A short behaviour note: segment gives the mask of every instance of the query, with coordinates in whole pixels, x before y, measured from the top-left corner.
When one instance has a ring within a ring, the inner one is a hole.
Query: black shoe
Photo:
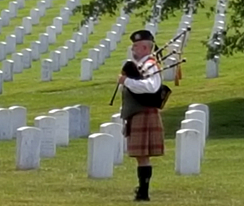
[[[138,187],[136,187],[135,190],[135,196],[134,201],[150,201],[150,197],[149,199],[148,195],[144,195],[140,192],[140,188]]]

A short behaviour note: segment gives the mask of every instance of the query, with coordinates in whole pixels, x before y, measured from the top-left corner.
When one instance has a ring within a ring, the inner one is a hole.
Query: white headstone
[[[11,111],[9,109],[1,108],[0,109],[0,140],[9,140],[13,138],[12,122],[12,118]]]
[[[75,0],[67,0],[66,5],[71,11],[76,7],[76,3]]]
[[[68,59],[70,60],[75,58],[75,46],[76,42],[73,40],[68,40],[65,42],[65,46],[69,47],[68,48]]]
[[[127,21],[126,23],[126,18],[122,17],[118,17],[117,19],[117,23],[121,25],[122,27],[122,34],[125,34],[126,27]]]
[[[109,31],[108,33],[107,31],[107,38],[110,39],[110,51],[114,51],[116,49],[117,45],[117,40],[116,42],[117,38],[117,35],[116,37],[117,33],[113,31]]]
[[[8,60],[4,60],[2,63],[3,79],[5,82],[9,81],[13,81],[13,68],[14,62],[12,60],[6,59]]]
[[[105,123],[101,125],[100,126],[100,132],[103,133],[109,134],[113,136],[114,140],[113,142],[114,142],[113,148],[114,152],[114,163],[115,165],[122,164],[123,160],[124,151],[123,148],[123,138],[124,138],[122,134],[122,125],[117,123]]]
[[[79,138],[80,136],[80,129],[79,129],[81,124],[81,120],[80,109],[76,107],[66,107],[62,109],[66,111],[69,113],[69,138]]]
[[[75,40],[75,52],[79,52],[82,50],[83,38],[83,34],[81,32],[77,32],[73,34],[73,40]]]
[[[200,155],[201,141],[200,136],[198,131],[190,129],[181,129],[176,132],[176,144],[175,165],[175,171],[179,174],[187,175],[198,174],[200,173]]]
[[[25,0],[17,0],[18,5],[18,9],[21,9],[25,7]]]
[[[76,4],[76,6],[80,6],[81,4],[81,0],[75,0]]]
[[[35,118],[35,127],[40,128],[38,129],[42,130],[41,140],[40,153],[40,157],[46,157],[50,158],[55,156],[56,152],[55,130],[55,123],[56,119],[54,117],[46,116],[40,116]]]
[[[185,119],[195,119],[199,120],[203,122],[204,128],[206,128],[206,115],[204,111],[198,110],[189,110],[185,112]],[[206,130],[204,130],[204,136],[206,139]]]
[[[60,71],[61,66],[60,65],[61,52],[57,50],[56,51],[52,51],[50,54],[50,59],[52,59],[53,63],[52,69],[53,67],[53,72],[57,72]]]
[[[60,66],[63,67],[68,65],[68,47],[64,46],[60,47],[59,46],[59,50],[61,53],[60,62]]]
[[[56,27],[54,26],[49,26],[46,28],[46,32],[48,35],[48,40],[49,44],[54,44],[56,41]]]
[[[40,59],[40,54],[41,42],[39,41],[33,41],[35,42],[31,42],[32,57],[32,61],[36,61]]]
[[[81,122],[80,133],[80,137],[87,137],[90,133],[90,108],[88,106],[82,105],[76,105],[73,107],[79,108],[80,110]]]
[[[8,26],[10,21],[10,11],[6,9],[1,11],[2,26]]]
[[[122,125],[123,124],[123,120],[121,118],[120,113],[115,113],[117,114],[113,114],[111,118],[111,122],[118,123]]]
[[[88,30],[88,34],[93,34],[94,30],[94,19],[95,18],[91,17],[90,16],[88,24],[89,28]]]
[[[209,59],[207,62],[206,77],[209,78],[217,78],[219,75],[219,65],[218,67],[219,61],[219,56],[215,55],[213,59]]]
[[[12,123],[13,137],[16,137],[17,133],[17,130],[18,128],[26,126],[27,120],[27,111],[25,107],[19,106],[13,106],[8,109],[11,111],[12,119]]]
[[[122,30],[122,26],[119,24],[113,24],[112,27],[111,31],[115,31],[116,33],[116,42],[120,42],[121,41],[121,37],[123,32]]]
[[[40,16],[41,17],[45,16],[46,10],[46,8],[47,6],[45,1],[39,1],[37,5],[40,13],[39,12]]]
[[[121,8],[120,11],[120,16],[126,19],[127,25],[129,23],[129,19],[130,19],[129,15],[124,11],[124,8]]]
[[[89,31],[89,27],[87,25],[83,25],[80,29],[80,31],[83,35],[83,43],[87,43],[88,41]]]
[[[47,8],[51,8],[52,6],[52,0],[45,0],[46,2],[46,4]]]
[[[52,79],[52,74],[53,70],[52,65],[53,67],[53,61],[50,59],[43,59],[42,62],[41,77],[41,81],[51,81]]]
[[[106,47],[102,44],[101,44],[97,46],[97,49],[99,49],[99,57],[98,61],[99,65],[100,65],[104,64],[106,51]]]
[[[164,81],[173,81],[175,78],[176,73],[175,72],[176,67],[172,67],[172,68],[167,69],[162,72],[162,76]],[[172,57],[170,57],[165,60],[165,64],[166,66],[171,65],[177,62],[176,58]]]
[[[47,33],[42,33],[40,34],[39,35],[39,40],[41,44],[40,45],[40,53],[46,53],[48,51],[49,41],[49,37]]]
[[[23,44],[24,34],[25,34],[25,30],[23,26],[18,26],[16,27],[15,28],[16,43],[18,44]]]
[[[9,2],[9,8],[10,14],[10,18],[15,18],[17,16],[18,8],[18,3],[16,1],[13,1]]]
[[[106,58],[110,57],[110,52],[111,44],[110,46],[111,42],[110,39],[104,39],[100,41],[100,44],[104,45],[106,49],[106,52],[105,56]]]
[[[32,50],[28,48],[24,49],[21,50],[21,51],[23,55],[23,65],[24,69],[31,68],[32,60]]]
[[[17,147],[16,154],[16,168],[21,170],[38,169],[40,165],[40,152],[41,138],[42,132],[40,129],[33,127],[22,127],[17,130],[17,142],[16,149]]]
[[[152,23],[148,23],[148,21],[145,26],[145,30],[146,30],[150,31],[153,36],[155,36],[155,35],[157,31],[156,29],[156,25]]]
[[[209,118],[210,120],[209,115],[209,107],[205,104],[197,103],[193,103],[195,104],[192,104],[188,106],[188,110],[199,110],[204,112],[206,116],[206,122],[205,133],[207,137],[209,134]]]
[[[63,22],[62,17],[55,17],[53,20],[53,26],[55,26],[56,32],[56,34],[61,34],[63,29]]]
[[[22,25],[24,29],[24,34],[31,34],[32,32],[32,18],[30,17],[24,17],[22,21]]]
[[[122,126],[124,126],[123,121],[120,116],[122,115],[119,113],[115,113],[117,114],[113,114],[111,118],[111,122],[117,123],[121,125]],[[127,139],[125,136],[123,139],[123,148],[125,154],[127,151]]]
[[[88,138],[88,177],[93,178],[108,178],[113,176],[113,158],[114,150],[113,152],[114,143],[113,141],[114,139],[112,135],[101,133],[97,133],[90,135]]]
[[[7,52],[5,53],[9,54],[14,53],[16,50],[16,36],[14,35],[8,35],[6,38],[7,48]]]
[[[81,78],[80,76],[81,81],[88,81],[92,80],[93,69],[92,62],[94,60],[87,58],[85,60],[84,58],[81,62]]]
[[[0,94],[4,93],[3,92],[3,81],[4,83],[3,76],[3,71],[0,71]]]
[[[60,12],[60,17],[61,17],[63,21],[62,21],[64,25],[68,24],[69,22],[70,12],[69,8],[65,7],[63,7]]]
[[[56,109],[49,111],[49,115],[56,118],[55,128],[55,132],[56,146],[68,146],[69,142],[69,113],[66,111],[59,109]]]
[[[95,70],[99,68],[98,62],[99,60],[99,49],[93,48],[94,49],[89,49],[89,58],[92,59],[93,66],[92,64],[93,67],[93,70]]]
[[[195,119],[187,119],[182,121],[181,122],[181,129],[193,129],[198,131],[199,133],[199,134],[201,141],[201,151],[200,149],[201,154],[201,158],[202,160],[204,155],[205,141],[205,135],[204,137],[205,132],[205,128],[202,121]]]
[[[33,8],[32,10],[31,8],[30,15],[32,21],[32,25],[38,25],[40,20],[40,12],[38,8]]]
[[[13,53],[12,56],[12,60],[14,61],[13,70],[14,73],[22,73],[24,67],[23,64],[23,54],[21,53]]]
[[[6,58],[6,54],[7,46],[6,42],[0,42],[0,61],[4,60]]]
[[[2,31],[2,18],[0,16],[0,34]]]

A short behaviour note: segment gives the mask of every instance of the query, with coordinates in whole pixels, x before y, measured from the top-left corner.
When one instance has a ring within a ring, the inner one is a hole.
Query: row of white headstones
[[[217,0],[216,8],[216,12],[215,16],[214,25],[212,29],[211,35],[209,41],[209,45],[210,43],[211,47],[216,48],[223,44],[223,33],[225,29],[226,25],[226,13],[228,5],[228,0]],[[208,60],[207,62],[206,69],[206,77],[209,78],[215,78],[219,76],[219,68],[220,56],[215,54],[213,58]],[[218,40],[213,39],[213,35],[215,34],[218,33]]]
[[[99,67],[103,64],[104,64],[106,58],[110,57],[111,53],[112,52],[117,49],[117,44],[121,41],[122,35],[125,34],[126,26],[129,22],[129,15],[124,13],[123,9],[121,9],[121,13],[119,18],[118,16],[116,23],[112,25],[111,31],[106,32],[106,38],[101,40],[99,45],[94,48],[89,49],[89,54],[88,58],[85,58],[81,60],[81,65],[80,80],[83,81],[91,81],[93,78],[93,71],[99,69]]]
[[[4,62],[3,69],[3,77],[4,81],[12,81],[13,73],[21,73],[24,68],[30,68],[32,61],[40,60],[40,54],[48,52],[48,45],[56,42],[56,35],[62,33],[63,28],[62,26],[69,23],[69,18],[71,14],[72,16],[72,11],[76,6],[80,5],[80,1],[70,0],[67,1],[67,7],[63,7],[60,11],[60,16],[53,18],[53,25],[47,27],[46,30],[47,33],[39,34],[39,41],[35,41],[31,43],[31,47],[27,49],[23,49],[21,53],[14,53],[16,50],[16,44],[23,44],[24,35],[31,34],[32,29],[32,25],[39,24],[40,17],[45,15],[47,9],[53,6],[51,0],[37,2],[39,7],[31,10],[31,15],[35,10],[35,14],[31,17],[24,17],[23,19],[22,26],[16,26],[14,33],[6,37],[6,42],[0,42],[0,61],[4,60],[7,54],[12,54],[13,61],[7,60]],[[75,50],[80,51],[82,44],[81,39],[83,34],[77,32],[73,34],[73,40],[66,40],[67,50],[75,44]],[[87,42],[87,33],[84,32],[84,42]],[[74,56],[71,48],[68,56]],[[87,25],[87,29],[84,30],[87,31],[89,27]],[[50,57],[54,56],[51,53]]]
[[[12,53],[12,60],[3,60],[3,71],[2,76],[3,81],[13,81],[13,73],[22,73],[24,68],[31,68],[31,61],[36,61],[40,59],[40,54],[48,51],[48,45],[55,42],[56,34],[60,34],[62,31],[62,25],[65,24],[62,20],[62,17],[55,17],[53,21],[53,26],[47,27],[47,33],[39,34],[39,41],[35,41],[31,43],[31,48],[23,49],[21,53]],[[41,81],[52,81],[52,72],[60,71],[61,67],[67,66],[69,61],[75,58],[75,54],[81,51],[83,43],[87,43],[89,34],[93,33],[94,27],[94,19],[90,18],[88,24],[81,27],[79,32],[75,32],[73,35],[73,39],[66,41],[65,46],[59,47],[59,50],[53,51],[50,54],[51,59],[42,59],[42,70]],[[125,27],[129,20],[129,16],[122,11],[121,17],[117,18],[117,22],[112,27],[112,31],[107,33],[107,38],[102,40],[101,41],[99,46],[95,49],[90,49],[89,58],[81,62],[82,66],[81,71],[81,81],[86,81],[93,78],[90,77],[92,73],[92,68],[98,68],[99,64],[104,64],[105,58],[110,56],[110,51],[116,49],[117,41],[121,41],[119,37],[125,32]],[[72,10],[78,5],[76,0],[68,0],[67,3],[68,8],[66,7],[61,9],[61,15],[63,11],[69,17]],[[2,45],[10,45],[15,42],[13,38],[8,44],[4,43]],[[25,33],[23,32],[21,36],[21,40],[20,43],[23,43],[23,37]],[[30,20],[28,25],[32,25]],[[0,44],[0,52],[1,50],[1,42]],[[9,35],[14,38],[14,35]],[[3,52],[6,57],[6,52]],[[28,17],[29,19],[32,17]]]
[[[86,137],[90,134],[90,109],[88,106],[80,105],[76,105],[63,108],[64,109],[53,109],[46,115],[39,116],[34,119],[34,126],[27,126],[27,110],[25,107],[15,106],[8,108],[0,108],[0,140],[10,140],[16,137],[16,168],[21,170],[36,169],[40,167],[40,158],[50,158],[55,156],[57,146],[69,146],[69,139],[75,138]]]
[[[24,8],[25,6],[25,0],[16,0],[18,1],[13,1],[9,2],[9,8],[1,11],[0,24],[0,28],[1,28],[9,25],[12,18],[16,18],[18,13],[18,10]],[[32,19],[32,24],[35,25],[39,24],[39,16],[44,16],[45,14],[46,9],[51,7],[52,5],[52,0],[48,0],[46,1],[42,1],[38,2],[38,8],[39,9],[35,8],[30,11],[30,16]],[[1,29],[0,29],[0,33],[1,33]]]
[[[204,104],[195,103],[197,104],[192,104],[188,106],[188,111],[185,112],[185,119],[181,123],[181,129],[176,132],[175,165],[175,169],[176,173],[184,175],[200,174],[201,162],[204,158],[204,151],[206,143],[206,139],[209,134],[209,107]]]
[[[13,81],[13,73],[22,73],[23,69],[31,67],[32,61],[36,61],[40,59],[40,54],[48,52],[48,45],[56,42],[56,35],[61,34],[63,29],[62,26],[65,24],[69,23],[69,18],[72,13],[72,11],[76,6],[80,5],[80,1],[74,0],[68,0],[66,5],[70,7],[65,7],[60,10],[60,16],[53,19],[53,25],[47,27],[47,33],[39,34],[39,41],[35,41],[31,43],[31,47],[22,50],[22,52],[13,53],[16,49],[16,44],[23,44],[24,35],[31,33],[33,23],[32,19],[38,19],[38,24],[40,16],[45,15],[46,9],[52,7],[52,2],[53,1],[49,0],[37,2],[39,7],[31,10],[36,12],[36,15],[32,17],[23,17],[23,26],[17,26],[15,30],[15,34],[7,36],[6,41],[8,42],[0,42],[0,60],[3,60],[2,72],[0,72],[1,79],[1,86],[4,81]],[[77,32],[73,33],[73,39],[67,40],[64,46],[59,47],[59,50],[53,51],[50,52],[50,59],[46,59],[42,60],[42,81],[50,80],[51,76],[47,74],[51,73],[45,71],[49,65],[52,71],[60,71],[60,68],[68,64],[68,60],[73,59],[76,53],[77,52],[81,51],[82,44],[88,42],[88,36],[93,28],[93,19],[91,18],[88,25],[85,25],[79,29],[82,32]],[[7,54],[12,54],[12,60],[8,59],[4,60]],[[43,10],[43,13],[39,12]]]
[[[89,135],[88,140],[88,152],[87,167],[88,177],[93,178],[107,178],[113,176],[114,165],[119,165],[123,163],[124,154],[127,152],[127,142],[125,137],[124,137],[122,132],[123,128],[123,123],[120,117],[120,113],[117,113],[111,116],[111,122],[104,123],[100,125],[99,132]]]
[[[207,105],[198,103],[189,105],[188,110],[185,114],[185,119],[181,123],[181,129],[176,132],[175,164],[175,170],[177,174],[188,175],[199,174],[201,163],[204,157],[204,150],[206,143],[206,139],[209,134],[209,109]],[[124,137],[122,132],[123,128],[123,122],[120,118],[120,113],[112,115],[111,122],[101,124],[99,132],[89,135],[88,140],[88,177],[95,178],[107,178],[113,176],[114,165],[118,165],[122,164],[124,155],[127,151],[126,138]]]

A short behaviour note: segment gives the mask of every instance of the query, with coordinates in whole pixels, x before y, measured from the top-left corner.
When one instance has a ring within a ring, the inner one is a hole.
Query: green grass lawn
[[[165,83],[172,89],[173,93],[162,114],[166,132],[166,153],[164,157],[152,159],[154,167],[152,182],[151,197],[152,201],[144,205],[188,206],[244,206],[244,198],[242,194],[244,188],[244,143],[243,139],[244,129],[244,89],[243,54],[237,54],[231,58],[221,57],[219,78],[213,79],[207,79],[205,74],[206,66],[206,49],[201,43],[211,32],[213,24],[213,18],[207,19],[205,14],[208,8],[201,9],[195,14],[189,41],[183,55],[187,58],[187,63],[182,66],[183,77],[178,88],[171,82]],[[10,206],[77,205],[123,205],[141,205],[132,201],[133,195],[133,189],[137,184],[135,161],[126,156],[123,165],[114,167],[114,175],[112,179],[100,180],[87,179],[87,139],[71,140],[69,147],[65,148],[58,148],[56,157],[52,159],[42,159],[40,169],[36,171],[15,171],[15,141],[1,141],[0,146],[0,205]],[[33,125],[35,116],[47,114],[49,110],[77,104],[89,105],[91,110],[91,132],[98,132],[100,124],[110,121],[111,115],[118,112],[122,100],[118,93],[113,107],[108,105],[116,85],[116,80],[121,68],[122,61],[126,58],[127,48],[130,44],[129,36],[133,31],[143,28],[142,20],[132,16],[128,25],[126,32],[117,48],[100,68],[94,72],[93,81],[84,83],[79,80],[81,59],[88,57],[88,49],[98,45],[100,40],[106,37],[106,33],[116,21],[116,17],[105,16],[95,26],[94,33],[89,36],[89,41],[70,63],[58,73],[54,73],[52,82],[40,82],[41,74],[40,61],[33,62],[31,69],[27,69],[21,74],[15,74],[13,82],[4,82],[4,91],[0,99],[0,107],[9,107],[15,105],[25,106],[28,111],[28,125]],[[197,176],[177,176],[174,171],[175,133],[180,127],[180,123],[184,118],[184,114],[189,104],[198,102],[208,104],[210,111],[210,135],[207,141],[204,159],[201,166],[201,174]],[[46,16],[40,19],[40,25],[33,27],[33,33],[25,37],[25,44],[16,46],[18,51],[24,48],[30,47],[30,42],[39,39],[38,34],[46,31],[46,26],[51,25],[53,18],[59,14],[61,6],[65,4],[66,0],[53,0],[54,7],[48,10]],[[156,37],[157,44],[162,46],[173,37],[177,29],[182,13],[178,11],[175,16],[159,24],[159,32]],[[64,26],[64,32],[58,36],[56,44],[50,46],[48,53],[42,55],[42,59],[49,57],[49,52],[64,44],[66,40],[72,38],[73,28],[79,23],[80,15],[70,17],[70,24]],[[29,15],[30,9],[36,5],[37,1],[27,0],[25,9],[19,10],[18,17],[11,20],[9,27],[3,27],[0,36],[2,42],[6,36],[14,31],[15,26],[21,25],[22,18]],[[8,8],[8,0],[3,0],[0,4],[0,10]],[[216,2],[211,0],[205,0],[208,7]]]

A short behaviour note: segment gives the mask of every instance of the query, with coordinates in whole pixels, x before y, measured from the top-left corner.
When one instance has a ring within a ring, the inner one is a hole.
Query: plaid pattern
[[[164,153],[164,131],[162,121],[158,109],[154,108],[147,108],[146,110],[135,115],[129,120],[129,134],[127,138],[127,141],[128,155],[132,157],[149,156],[156,156],[163,155]]]

